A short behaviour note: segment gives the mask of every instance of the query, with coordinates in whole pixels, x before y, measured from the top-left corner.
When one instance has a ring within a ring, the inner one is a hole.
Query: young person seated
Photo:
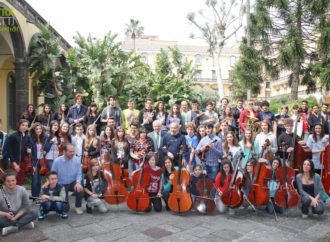
[[[50,211],[54,211],[63,219],[67,219],[68,217],[67,213],[66,213],[68,209],[67,205],[65,201],[65,192],[63,188],[59,183],[58,185],[58,177],[57,172],[53,171],[52,171],[48,173],[47,177],[48,185],[47,185],[42,189],[40,197],[41,201],[42,201],[40,205],[41,207],[39,215],[38,220],[44,220],[46,216]]]
[[[16,232],[23,227],[33,229],[34,227],[34,220],[39,216],[35,212],[30,210],[27,191],[24,187],[17,185],[17,181],[16,174],[13,170],[6,170],[4,174],[4,184],[0,190],[0,228],[2,228],[2,235],[4,236],[10,233]]]

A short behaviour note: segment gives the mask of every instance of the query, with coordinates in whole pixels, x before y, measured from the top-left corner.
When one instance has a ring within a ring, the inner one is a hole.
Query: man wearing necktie
[[[148,137],[153,141],[154,149],[157,154],[158,162],[158,164],[161,168],[163,165],[163,157],[162,152],[159,152],[159,148],[161,147],[162,138],[164,135],[165,134],[161,132],[161,123],[159,120],[155,120],[153,123],[153,131],[149,133],[148,132]]]

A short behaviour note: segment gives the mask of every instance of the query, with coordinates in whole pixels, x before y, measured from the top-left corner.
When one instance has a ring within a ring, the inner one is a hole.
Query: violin
[[[214,184],[213,186],[213,182],[209,177],[208,179],[204,173],[202,175],[202,179],[199,179],[196,185],[198,191],[200,195],[196,198],[194,206],[197,211],[203,214],[212,214],[214,211],[216,207],[215,201],[211,195],[211,191],[213,190]],[[204,170],[204,163],[206,162],[202,162],[202,170]]]
[[[141,169],[138,170],[134,172],[132,176],[133,184],[134,187],[130,193],[129,193],[127,201],[127,207],[134,211],[139,212],[143,212],[148,209],[148,208],[150,204],[150,199],[149,194],[147,191],[147,187],[149,186],[150,180],[150,175],[148,172],[144,171],[145,159],[145,155],[143,158],[142,165]]]
[[[240,207],[243,202],[243,193],[241,189],[241,184],[242,180],[241,178],[237,179],[238,169],[242,160],[244,156],[244,152],[243,154],[242,152],[239,160],[236,165],[232,176],[231,179],[228,190],[224,191],[221,197],[222,203],[231,208],[235,208]]]
[[[58,145],[59,156],[62,156],[63,154],[63,145],[62,138],[63,136],[61,132],[59,132],[59,137],[60,141]]]
[[[108,185],[104,192],[104,197],[105,201],[109,204],[119,204],[125,202],[127,198],[127,191],[125,187],[120,178],[121,176],[121,170],[120,165],[113,162],[113,159],[111,159],[106,161],[103,165],[104,169],[104,177],[107,182]]]
[[[33,166],[33,161],[31,153],[28,153],[23,159],[23,160],[20,164],[20,169],[26,173],[33,174],[35,170],[35,168]],[[30,146],[27,146],[27,149],[30,149]]]
[[[82,167],[83,173],[87,173],[90,166],[91,161],[91,157],[87,155],[83,155],[82,160]]]
[[[45,176],[49,173],[48,163],[48,161],[45,157],[45,155],[43,149],[45,148],[42,148],[42,157],[43,155],[42,159],[39,160],[39,162],[40,168],[38,172],[40,174],[38,175]],[[45,147],[45,143],[44,142],[43,147]]]
[[[205,146],[203,151],[198,154],[197,155],[200,160],[205,161],[205,155],[209,150],[211,146],[211,144],[216,143],[217,141],[217,139],[213,139],[215,140],[212,140],[209,144]]]
[[[256,205],[267,205],[269,201],[270,196],[270,192],[268,186],[268,180],[270,180],[272,174],[272,170],[270,166],[265,164],[266,163],[257,162],[259,163],[254,166],[253,174],[253,178],[251,186],[249,192],[248,196],[248,200],[252,203]],[[266,142],[267,144],[262,149],[261,158],[264,155],[266,147],[270,145],[270,142],[267,138]]]
[[[274,200],[275,198],[275,203],[279,206],[287,209],[290,207],[294,207],[298,205],[299,199],[299,195],[297,191],[293,186],[293,182],[295,178],[295,172],[293,168],[287,166],[286,164],[286,160],[284,159],[282,163],[282,167],[278,167],[276,171],[276,178],[279,182],[280,184],[277,190],[276,189]],[[282,144],[283,157],[285,157],[285,154],[286,146],[284,141]]]
[[[170,193],[168,201],[168,205],[172,212],[182,213],[187,212],[191,209],[192,205],[192,201],[190,193],[187,190],[188,185],[189,187],[190,181],[190,175],[188,171],[186,170],[182,170],[183,147],[181,144],[179,156],[179,160],[181,161],[179,165],[179,170],[177,170],[173,172],[173,177],[174,175],[172,182],[173,186],[173,190],[172,193]]]

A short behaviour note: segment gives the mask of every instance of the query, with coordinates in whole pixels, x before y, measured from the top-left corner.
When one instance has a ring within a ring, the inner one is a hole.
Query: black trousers
[[[77,181],[72,182],[71,184],[63,185],[65,188],[66,200],[68,203],[69,206],[69,199],[68,192],[70,191],[75,193],[75,206],[77,207],[81,207],[82,205],[82,201],[84,194],[83,190],[79,192],[75,191],[74,186],[75,188],[76,182]]]
[[[152,197],[150,200],[149,208],[145,211],[148,212],[149,212],[152,210],[152,206],[156,212],[158,212],[162,211],[162,202],[160,197],[156,197],[157,195],[157,193],[149,193],[149,196]]]

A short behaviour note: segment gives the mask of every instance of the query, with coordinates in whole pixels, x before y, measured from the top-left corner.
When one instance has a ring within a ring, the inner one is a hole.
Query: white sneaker
[[[30,229],[34,229],[35,227],[35,226],[34,222],[32,222],[28,223],[26,226],[25,224],[25,228]]]
[[[81,207],[76,207],[75,210],[76,214],[80,215],[83,214],[83,211]]]
[[[18,231],[18,227],[16,226],[10,226],[2,228],[2,236],[5,236],[11,233],[19,232]]]
[[[308,218],[308,214],[302,214],[302,218],[304,219]]]

